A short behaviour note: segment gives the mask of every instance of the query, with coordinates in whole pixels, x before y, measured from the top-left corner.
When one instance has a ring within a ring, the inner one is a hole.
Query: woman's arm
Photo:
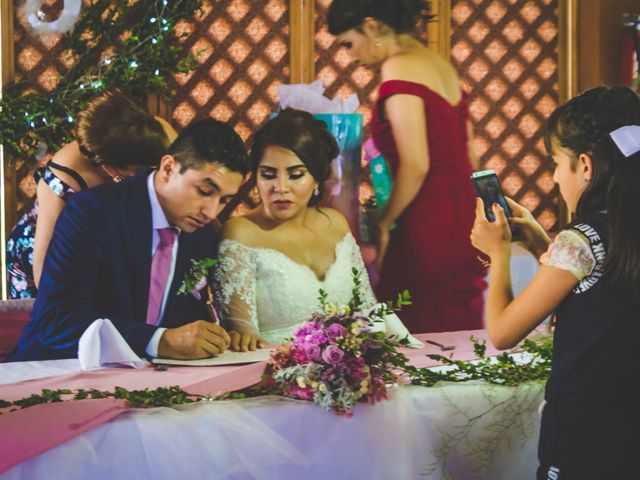
[[[257,316],[256,293],[256,267],[255,260],[248,249],[238,239],[243,237],[245,230],[242,219],[236,218],[224,223],[222,234],[222,241],[219,247],[218,256],[218,262],[214,270],[214,292],[223,322],[223,326],[228,330],[231,338],[231,350],[240,351],[254,350],[263,346],[264,342],[260,335]]]
[[[471,235],[472,244],[491,258],[491,264],[486,311],[486,321],[489,337],[496,348],[501,349],[512,348],[548,316],[574,288],[579,279],[573,273],[547,265],[543,265],[530,283],[517,298],[513,298],[510,275],[511,235],[505,213],[497,203],[492,207],[497,220],[491,223],[486,219],[482,199],[477,199],[476,218]]]
[[[480,166],[480,160],[475,149],[473,127],[471,121],[467,119],[467,147],[469,159],[473,170],[478,170]]]
[[[388,243],[390,228],[402,213],[417,195],[429,171],[429,159],[428,144],[426,132],[426,119],[422,100],[418,96],[398,94],[388,98],[385,103],[386,114],[391,126],[394,139],[399,157],[399,164],[389,200],[379,220],[379,234],[378,255],[376,261],[379,269],[381,267]]]
[[[54,193],[50,186],[45,183],[44,180],[40,180],[37,185],[38,213],[34,242],[33,259],[33,272],[35,285],[39,286],[43,266],[45,257],[57,220],[65,205],[64,201]]]
[[[532,330],[551,314],[575,286],[578,280],[571,272],[546,265],[541,265],[540,269],[524,290],[514,300],[511,288],[510,271],[510,253],[491,257],[491,264],[486,311],[486,327],[490,338],[495,347],[499,349],[507,349],[512,348],[528,335]]]
[[[36,193],[38,204],[38,215],[34,240],[33,265],[34,280],[36,287],[39,286],[46,253],[57,221],[66,203],[64,199],[60,196],[60,192],[56,193],[51,186],[42,179],[38,182]],[[79,151],[78,143],[74,140],[56,152],[52,159],[55,163],[76,171],[81,170],[85,161]],[[82,188],[74,178],[64,171],[50,167],[58,179],[76,192],[80,191]]]

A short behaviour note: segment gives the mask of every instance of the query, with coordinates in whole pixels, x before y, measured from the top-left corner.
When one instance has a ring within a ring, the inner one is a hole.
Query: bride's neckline
[[[325,271],[322,277],[318,277],[315,271],[309,266],[305,264],[297,262],[292,259],[287,255],[279,250],[267,247],[252,247],[248,246],[243,243],[236,240],[228,239],[223,240],[221,243],[230,242],[237,244],[246,249],[260,251],[272,252],[282,257],[292,264],[308,271],[315,279],[319,283],[325,283],[330,272],[337,263],[338,259],[338,249],[348,238],[352,236],[351,232],[347,232],[339,242],[337,242],[334,248],[334,260]]]

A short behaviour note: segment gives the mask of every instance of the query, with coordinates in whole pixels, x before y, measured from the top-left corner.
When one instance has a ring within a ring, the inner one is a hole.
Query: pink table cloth
[[[89,372],[80,372],[26,381],[0,386],[0,399],[11,401],[26,397],[43,389],[95,389],[113,391],[117,385],[130,390],[137,389],[165,387],[177,385],[190,393],[206,395],[213,395],[242,389],[258,382],[265,368],[265,361],[259,363],[218,367],[171,367],[166,371],[156,371],[150,366],[142,369],[112,368]],[[0,443],[3,447],[0,457],[0,474],[20,463],[91,429],[106,423],[128,409],[125,402],[112,399],[97,399],[40,405],[0,415]],[[487,339],[485,330],[415,335],[420,341],[431,340],[446,346],[454,346],[452,350],[443,351],[440,347],[427,343],[420,349],[402,349],[415,367],[431,367],[439,364],[426,355],[441,354],[457,360],[470,360],[476,358],[470,338],[471,334],[479,339]],[[487,342],[487,356],[499,353]]]

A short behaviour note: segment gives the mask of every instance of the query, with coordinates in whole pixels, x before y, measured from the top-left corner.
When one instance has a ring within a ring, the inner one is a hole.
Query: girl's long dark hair
[[[609,243],[605,265],[605,274],[624,292],[636,300],[640,301],[640,151],[626,158],[609,135],[613,131],[626,125],[640,125],[640,97],[629,88],[617,86],[593,88],[576,97],[556,109],[549,119],[545,136],[545,145],[549,153],[553,155],[554,142],[573,153],[575,163],[580,154],[587,154],[592,158],[593,170],[592,180],[580,196],[576,211],[577,220],[600,211],[606,211],[609,227]]]

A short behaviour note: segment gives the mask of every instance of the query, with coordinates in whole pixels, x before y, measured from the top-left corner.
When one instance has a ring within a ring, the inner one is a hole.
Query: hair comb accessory
[[[636,125],[628,125],[619,128],[610,133],[610,135],[618,148],[626,158],[640,151],[640,126]]]

